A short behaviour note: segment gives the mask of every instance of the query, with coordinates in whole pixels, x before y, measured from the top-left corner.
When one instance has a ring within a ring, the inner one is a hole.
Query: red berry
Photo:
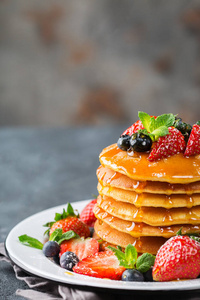
[[[186,148],[184,155],[185,156],[190,156],[200,154],[200,125],[195,124],[194,126],[193,124],[192,130],[190,134],[190,135]]]
[[[141,121],[139,120],[136,122],[124,131],[122,135],[131,135],[141,129],[144,129],[144,127]]]
[[[184,152],[185,148],[185,142],[184,137],[181,132],[177,129],[173,127],[169,127],[168,129],[170,133],[162,137],[159,137],[158,141],[154,143],[153,147],[148,158],[149,161],[153,161],[171,156],[181,152]]]
[[[92,227],[94,226],[94,222],[96,221],[96,218],[94,214],[93,209],[97,201],[97,199],[93,199],[95,200],[90,201],[83,210],[80,215],[80,219],[89,226]]]
[[[81,237],[85,237],[86,238],[90,236],[90,231],[88,226],[78,218],[76,217],[67,217],[67,218],[59,220],[53,224],[50,230],[50,236],[54,230],[58,228],[62,228],[63,232],[63,233],[68,231],[71,230],[72,230]]]
[[[67,240],[61,243],[60,248],[60,252],[59,256],[61,256],[64,252],[69,251],[73,252],[74,253],[78,256],[79,260],[81,260],[89,256],[93,255],[99,251],[99,244],[97,240],[92,238],[86,238],[88,239],[80,238],[74,238],[76,239]]]
[[[77,273],[89,276],[101,278],[107,278],[115,280],[120,280],[123,272],[125,271],[125,267],[119,266],[119,262],[117,258],[113,252],[109,251],[105,251],[103,252],[99,252],[94,255],[88,257],[79,262],[73,269],[74,272]]]
[[[200,272],[200,243],[192,239],[188,236],[174,236],[167,241],[158,251],[153,269],[153,279],[156,281],[170,281],[180,279],[192,279],[197,278]]]

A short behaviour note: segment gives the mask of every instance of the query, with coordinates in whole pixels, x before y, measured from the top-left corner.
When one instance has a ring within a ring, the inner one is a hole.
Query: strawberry
[[[200,154],[200,125],[194,124],[192,128],[188,142],[186,148],[184,155],[185,156],[190,156],[198,154]]]
[[[193,239],[188,236],[182,236],[178,235],[171,238],[165,242],[158,251],[153,269],[153,279],[156,281],[170,281],[180,279],[192,279],[197,278],[200,272],[200,243]]]
[[[111,251],[106,251],[102,252],[99,252],[94,255],[88,257],[79,262],[73,269],[74,272],[77,273],[89,276],[100,278],[107,278],[115,280],[120,280],[123,272],[125,271],[125,267],[120,266],[117,258],[113,252]]]
[[[136,122],[124,131],[122,135],[130,135],[130,136],[134,133],[141,129],[144,129],[144,127],[141,121],[139,120]]]
[[[69,216],[69,217],[62,219],[59,220],[52,225],[50,229],[50,236],[54,230],[58,228],[62,228],[63,232],[63,233],[68,231],[71,230],[72,230],[77,234],[82,237],[84,237],[86,238],[90,236],[90,231],[88,226],[77,217],[73,216]]]
[[[69,251],[74,252],[78,257],[80,261],[88,256],[89,256],[93,255],[99,251],[99,244],[97,240],[92,238],[86,238],[88,239],[80,238],[76,238],[74,239],[68,240],[61,243],[60,247],[60,251],[59,256],[61,256],[64,252]]]
[[[92,227],[94,226],[94,222],[96,221],[96,218],[93,211],[94,205],[96,204],[97,200],[98,199],[93,199],[95,200],[90,201],[85,207],[82,211],[80,215],[80,219],[89,226]]]
[[[157,142],[155,142],[148,158],[149,161],[154,161],[160,159],[165,158],[169,156],[174,155],[181,152],[184,152],[185,148],[185,142],[183,134],[177,129],[173,127],[169,127],[168,130],[169,130],[169,134],[162,136],[158,138]]]

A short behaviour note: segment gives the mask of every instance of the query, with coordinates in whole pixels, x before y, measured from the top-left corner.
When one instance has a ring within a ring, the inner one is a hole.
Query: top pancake
[[[131,152],[129,156],[128,151],[123,151],[118,148],[117,144],[113,144],[104,149],[101,153],[99,158],[102,165],[127,176],[133,179],[141,181],[157,181],[173,183],[179,183],[184,184],[193,182],[200,181],[200,155],[192,156],[188,157],[184,157],[182,153],[171,156],[170,157],[153,162],[149,162],[148,157],[149,153],[135,152]]]

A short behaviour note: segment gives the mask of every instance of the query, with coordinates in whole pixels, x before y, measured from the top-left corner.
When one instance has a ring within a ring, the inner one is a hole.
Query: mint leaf
[[[129,268],[135,268],[135,264],[137,259],[137,253],[136,248],[132,245],[130,244],[126,247],[125,252],[123,252],[120,250],[110,246],[106,247],[112,250],[118,259],[119,261],[119,265],[122,266],[123,266],[128,269]]]
[[[67,240],[74,238],[79,238],[79,235],[74,232],[75,231],[70,230],[68,231],[63,234],[62,235],[58,241],[57,241],[59,245],[64,241]]]
[[[150,132],[150,128],[152,120],[151,116],[144,112],[140,111],[138,112],[138,116],[146,130],[149,132]]]
[[[151,268],[152,265],[153,267],[155,260],[155,256],[149,253],[146,253],[142,254],[142,255],[138,257],[136,264],[136,269],[141,272],[143,273],[147,271]]]
[[[124,266],[125,268],[129,268],[129,266],[127,262],[126,261],[125,257],[125,253],[124,253],[120,250],[110,246],[106,247],[113,251],[117,258],[118,258],[119,264],[120,266]]]
[[[125,249],[125,259],[129,267],[130,268],[134,268],[135,264],[137,260],[137,251],[135,247],[133,245],[129,244]]]
[[[153,136],[155,142],[158,138],[160,138],[158,137],[164,136],[168,134],[169,134],[169,132],[168,127],[164,126],[160,126],[162,127],[159,127],[151,132],[152,137]]]
[[[159,127],[164,126],[168,127],[173,126],[175,119],[175,115],[174,115],[170,113],[171,114],[164,114],[157,117],[155,121],[156,121],[155,123],[156,127],[155,129]]]
[[[20,242],[25,245],[31,247],[36,248],[41,250],[43,249],[43,245],[40,241],[25,234],[23,235],[22,235],[18,237]]]
[[[62,229],[60,228],[58,228],[54,230],[51,235],[49,239],[51,241],[57,241],[61,239],[62,233]]]

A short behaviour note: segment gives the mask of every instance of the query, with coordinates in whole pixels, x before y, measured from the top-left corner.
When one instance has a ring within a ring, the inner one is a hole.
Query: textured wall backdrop
[[[157,0],[63,0],[52,1],[48,0],[8,0],[0,2],[0,125],[5,126],[19,125],[50,126],[80,125],[89,124],[99,125],[104,124],[135,121],[137,117],[137,110],[143,110],[154,115],[166,112],[178,113],[187,121],[192,122],[200,119],[200,53],[200,1],[175,0],[171,1]]]

